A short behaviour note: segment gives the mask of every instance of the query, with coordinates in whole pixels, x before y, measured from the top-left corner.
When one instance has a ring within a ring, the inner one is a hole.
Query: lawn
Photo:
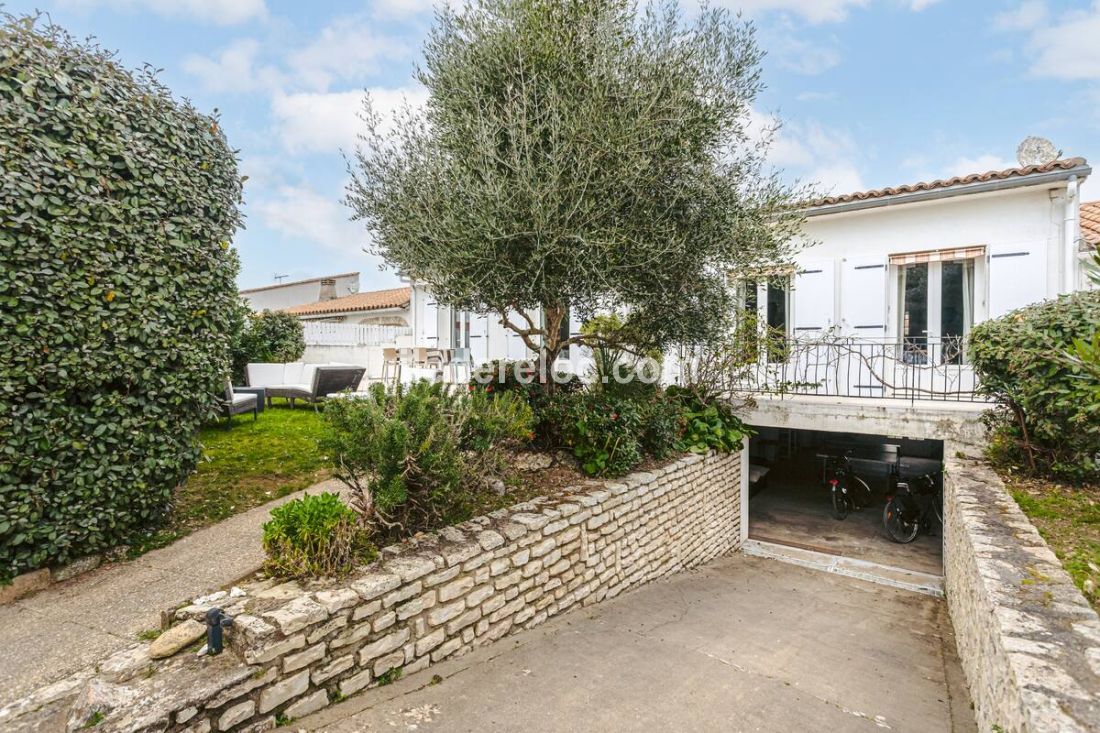
[[[1100,486],[1075,487],[1046,480],[1031,480],[1014,477],[1004,477],[1008,490],[1060,559],[1062,564],[1094,608],[1100,611],[1100,516]]]
[[[132,546],[131,555],[137,555],[168,544],[194,531],[327,478],[330,472],[317,444],[322,430],[321,416],[309,406],[292,409],[285,405],[277,404],[261,413],[254,423],[251,414],[234,417],[232,428],[226,430],[224,422],[204,428],[200,433],[203,455],[196,472],[176,492],[172,509],[165,525]]]

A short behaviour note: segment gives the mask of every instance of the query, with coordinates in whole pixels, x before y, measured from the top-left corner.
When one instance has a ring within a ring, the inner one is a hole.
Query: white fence
[[[367,325],[325,322],[304,322],[303,327],[306,346],[387,346],[394,345],[399,337],[411,336],[412,331],[409,327],[376,325]]]

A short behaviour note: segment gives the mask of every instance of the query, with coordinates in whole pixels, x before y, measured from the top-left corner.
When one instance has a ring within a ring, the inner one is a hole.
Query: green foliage
[[[368,532],[358,521],[358,516],[334,494],[326,492],[319,495],[306,495],[271,510],[271,518],[263,527],[263,545],[267,555],[264,570],[274,576],[303,578],[321,576],[335,577],[348,573],[358,565],[370,562],[378,555],[370,540]]]
[[[389,391],[382,385],[373,385],[368,397],[328,401],[324,414],[328,429],[323,445],[335,464],[335,474],[351,488],[356,497],[353,504],[372,530],[392,539],[472,517],[487,478],[500,468],[503,447],[530,440],[533,416],[524,398],[507,393],[492,397],[483,393],[451,394],[444,385],[419,382],[407,388],[399,386]]]
[[[300,320],[292,314],[267,310],[257,313],[249,312],[246,305],[246,311],[240,319],[234,338],[232,351],[233,377],[235,383],[242,384],[245,376],[245,368],[248,363],[267,362],[283,363],[297,361],[305,352],[304,329]]]
[[[694,390],[674,387],[670,387],[667,391],[669,397],[678,401],[684,411],[682,415],[684,422],[683,434],[677,445],[678,449],[698,453],[714,450],[722,452],[741,450],[743,438],[749,434],[749,430],[735,413],[731,404],[720,398],[706,395]]]
[[[539,372],[536,364],[529,361],[493,360],[478,367],[474,370],[469,381],[470,391],[478,391],[490,394],[497,394],[513,392],[520,394],[531,404],[535,406],[548,396],[548,389]],[[583,382],[575,375],[563,372],[556,372],[556,392],[576,392],[583,388]]]
[[[639,7],[624,0],[583,0],[567,3],[532,0],[480,0],[456,11],[443,7],[426,43],[419,79],[430,95],[422,114],[409,110],[392,125],[367,103],[364,143],[353,162],[347,202],[371,230],[376,253],[449,305],[499,316],[529,343],[539,342],[551,363],[563,344],[557,327],[566,308],[587,318],[609,306],[628,312],[636,330],[656,344],[705,341],[726,330],[734,299],[729,274],[787,258],[800,220],[798,194],[784,187],[765,167],[766,145],[750,138],[748,120],[761,83],[760,58],[752,27],[724,9],[709,7],[684,19],[674,3]],[[517,320],[515,314],[538,307],[546,317],[542,323]]]
[[[640,417],[642,428],[640,439],[641,446],[645,453],[659,460],[667,459],[679,450],[683,450],[681,443],[686,421],[685,411],[679,400],[662,393],[657,393],[650,399],[639,403]]]
[[[1100,402],[1097,398],[1097,377],[1072,359],[1060,358],[1077,342],[1091,341],[1100,319],[1100,291],[1081,292],[1021,309],[973,328],[969,353],[984,392],[995,398],[1001,407],[987,417],[992,430],[991,457],[1011,465],[1022,466],[1032,473],[1047,473],[1074,481],[1100,477]]]
[[[73,40],[59,28],[5,15],[0,16],[0,421],[0,578],[114,547],[162,518],[173,490],[193,469],[198,455],[195,432],[214,410],[228,371],[229,336],[236,291],[237,257],[228,244],[240,222],[241,183],[235,158],[216,120],[175,99],[150,71],[128,72],[100,48]]]
[[[620,399],[603,393],[585,392],[555,399],[544,418],[553,423],[563,445],[571,449],[585,473],[591,476],[612,476],[626,473],[641,460],[642,452],[640,442],[642,423],[640,411],[633,401]]]

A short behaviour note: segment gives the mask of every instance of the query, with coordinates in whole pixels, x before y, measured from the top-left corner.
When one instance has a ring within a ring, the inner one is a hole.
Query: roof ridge
[[[821,197],[811,203],[810,208],[871,199],[938,189],[1015,177],[1022,177],[1059,170],[1068,170],[1087,164],[1086,158],[1078,156],[1060,159],[1047,163],[966,174],[940,179],[842,194]]]

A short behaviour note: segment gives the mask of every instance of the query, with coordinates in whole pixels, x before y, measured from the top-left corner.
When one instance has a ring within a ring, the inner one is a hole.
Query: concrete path
[[[57,681],[137,642],[140,632],[160,628],[159,612],[234,582],[256,571],[262,564],[261,525],[267,521],[270,509],[305,492],[297,492],[196,532],[167,547],[147,553],[134,561],[110,564],[10,604],[0,606],[0,648],[4,662],[0,666],[0,707],[46,684]],[[304,490],[311,493],[340,490],[340,483],[331,479]]]
[[[904,731],[970,732],[975,730],[946,608],[940,599],[760,558],[737,555],[669,580],[655,583],[609,602],[569,613],[540,627],[361,695],[294,723],[287,729],[344,733],[375,731],[795,731],[863,732]]]

